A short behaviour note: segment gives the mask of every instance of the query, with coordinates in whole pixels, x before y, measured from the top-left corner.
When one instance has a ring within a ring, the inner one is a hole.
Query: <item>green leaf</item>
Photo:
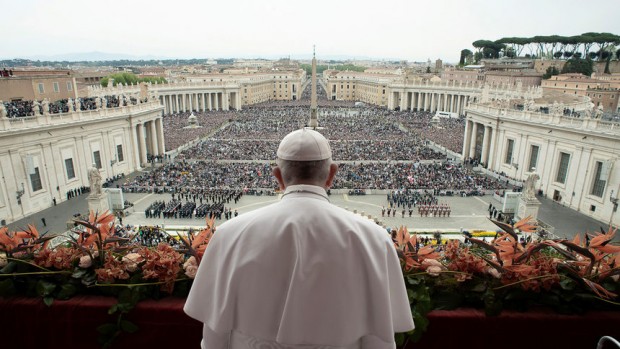
[[[484,282],[480,282],[475,285],[471,289],[472,292],[485,292],[487,288],[486,284]]]
[[[76,268],[73,273],[72,276],[73,278],[80,279],[86,275],[87,274],[87,270],[84,269]]]
[[[445,310],[451,310],[456,308],[461,305],[462,300],[462,296],[459,292],[441,291],[433,296],[433,301],[436,309]]]
[[[110,336],[114,334],[118,331],[118,327],[116,324],[110,323],[106,323],[108,324],[104,324],[97,327],[97,331],[102,334]]]
[[[126,313],[133,309],[135,305],[136,304],[126,303],[121,303],[117,304],[117,310],[121,312],[122,313]]]
[[[127,320],[123,320],[120,322],[120,326],[122,330],[128,333],[134,333],[139,329],[138,326],[131,322]]]
[[[396,333],[395,336],[395,342],[398,348],[404,344],[406,337],[405,333]]]
[[[85,286],[90,286],[95,284],[97,280],[96,275],[94,272],[89,272],[91,273],[88,273],[84,276],[81,279],[82,284],[87,285]]]
[[[108,311],[108,314],[111,315],[115,313],[118,309],[118,304],[114,304],[113,307],[112,305]]]
[[[57,285],[51,282],[44,280],[39,280],[37,283],[36,288],[37,294],[42,297],[45,297],[53,293],[56,288]]]
[[[15,286],[12,279],[8,278],[7,279],[1,280],[0,281],[0,297],[7,297],[12,296],[16,294],[16,291]]]
[[[576,283],[571,279],[566,278],[562,278],[559,283],[561,288],[565,290],[570,291],[574,290],[576,286]]]
[[[0,268],[0,273],[7,274],[9,274],[14,272],[16,268],[18,263],[14,261],[9,261],[1,270]]]
[[[43,301],[45,305],[49,307],[50,306],[53,304],[54,298],[50,296],[47,296],[43,298]]]
[[[488,316],[496,316],[500,314],[502,310],[503,306],[502,300],[497,298],[492,290],[488,290],[485,294],[483,298],[485,306],[485,314]]]
[[[77,292],[77,287],[72,284],[68,283],[62,285],[58,294],[57,293],[57,298],[63,300],[69,299],[70,298],[74,296]]]

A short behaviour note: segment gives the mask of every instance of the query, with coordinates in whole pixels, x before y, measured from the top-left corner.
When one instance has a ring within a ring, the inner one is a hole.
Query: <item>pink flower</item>
[[[194,279],[196,275],[198,269],[198,265],[195,257],[191,256],[183,265],[183,268],[185,272],[185,275],[189,277],[190,279]]]
[[[502,276],[500,272],[496,269],[492,267],[488,267],[486,271],[487,273],[495,278],[500,279]]]
[[[5,252],[0,252],[0,267],[3,267],[7,265],[8,263],[8,261],[7,256]]]
[[[85,269],[91,267],[92,263],[92,259],[89,255],[85,255],[85,256],[80,257],[79,264],[78,266]]]
[[[442,268],[444,266],[438,260],[434,259],[425,259],[422,261],[422,265],[428,267],[433,266]]]
[[[439,274],[442,270],[442,268],[438,266],[429,266],[426,270],[427,273],[432,276],[438,276]]]
[[[138,264],[145,260],[144,259],[140,254],[136,253],[129,253],[122,258],[122,261],[125,265],[126,270],[129,272],[135,272],[138,268]]]

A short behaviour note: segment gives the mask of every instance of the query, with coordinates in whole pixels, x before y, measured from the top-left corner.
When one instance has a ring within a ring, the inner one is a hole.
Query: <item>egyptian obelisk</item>
[[[310,120],[308,124],[310,128],[314,129],[318,128],[317,109],[317,91],[316,68],[316,64],[315,47],[313,47],[312,71],[311,84],[311,107],[310,105],[311,113]]]

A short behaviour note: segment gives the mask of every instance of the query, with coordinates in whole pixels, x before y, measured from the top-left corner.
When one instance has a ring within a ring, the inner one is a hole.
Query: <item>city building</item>
[[[546,92],[541,96],[524,96],[520,99],[492,100],[484,97],[466,107],[467,119],[462,159],[475,159],[490,171],[522,181],[535,172],[540,176],[539,189],[543,194],[557,202],[601,221],[618,226],[620,219],[616,213],[618,208],[618,194],[620,190],[620,158],[618,154],[620,147],[620,124],[598,119],[587,96],[571,95]],[[518,103],[525,104],[525,108],[514,108]]]

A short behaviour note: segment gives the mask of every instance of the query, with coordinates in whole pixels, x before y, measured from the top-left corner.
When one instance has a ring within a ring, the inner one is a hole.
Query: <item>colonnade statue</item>
[[[536,172],[532,172],[527,178],[524,183],[524,198],[527,199],[534,199],[536,195],[536,184],[540,177]]]
[[[88,171],[88,178],[90,186],[90,190],[91,190],[90,196],[100,196],[102,193],[102,178],[98,168],[97,168],[95,163],[93,163],[91,168]]]

